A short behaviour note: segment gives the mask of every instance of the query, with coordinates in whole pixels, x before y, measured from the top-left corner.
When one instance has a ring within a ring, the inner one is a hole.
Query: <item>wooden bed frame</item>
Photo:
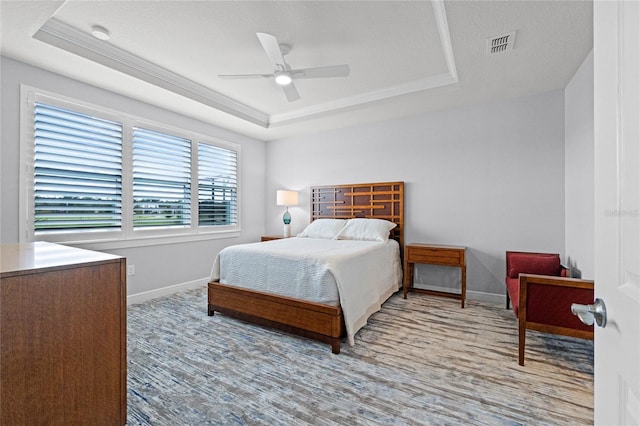
[[[333,354],[339,354],[341,340],[346,335],[343,314],[341,306],[331,306],[223,284],[213,281],[208,284],[208,315],[212,316],[217,311],[226,315],[260,325],[275,328],[330,344]],[[323,218],[377,218],[389,220],[397,224],[390,236],[399,242],[401,255],[404,249],[404,182],[387,182],[311,187],[310,202],[311,221]]]

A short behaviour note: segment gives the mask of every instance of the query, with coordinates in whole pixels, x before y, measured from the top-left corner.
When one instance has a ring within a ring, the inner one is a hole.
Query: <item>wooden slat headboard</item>
[[[404,182],[384,182],[382,183],[370,183],[311,187],[311,221],[322,218],[376,218],[388,220],[398,225],[391,232],[391,237],[399,241],[401,253],[404,249]]]

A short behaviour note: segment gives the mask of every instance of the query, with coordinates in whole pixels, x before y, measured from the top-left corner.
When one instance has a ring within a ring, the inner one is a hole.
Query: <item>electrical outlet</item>
[[[127,268],[127,275],[131,276],[135,275],[136,271],[135,270],[135,265],[128,265]]]

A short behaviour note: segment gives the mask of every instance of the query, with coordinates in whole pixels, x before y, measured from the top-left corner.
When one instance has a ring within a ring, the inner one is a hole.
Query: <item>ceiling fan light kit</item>
[[[282,86],[286,86],[292,83],[293,80],[290,73],[285,71],[280,71],[275,73],[275,81],[278,85]]]
[[[341,77],[349,76],[350,70],[347,64],[340,65],[315,67],[303,69],[292,69],[290,65],[285,61],[284,56],[290,52],[291,46],[287,44],[279,44],[275,36],[265,33],[255,33],[272,64],[274,71],[272,74],[250,74],[228,75],[218,75],[218,77],[226,79],[263,78],[273,77],[277,85],[281,86],[288,101],[291,102],[300,99],[300,96],[292,80],[299,79]]]

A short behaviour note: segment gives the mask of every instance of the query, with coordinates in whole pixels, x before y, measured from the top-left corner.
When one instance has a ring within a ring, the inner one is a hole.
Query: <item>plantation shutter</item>
[[[40,103],[35,103],[34,110],[34,230],[36,234],[47,231],[95,230],[112,230],[121,228],[122,216],[122,124]]]
[[[229,225],[237,225],[237,151],[218,147],[205,143],[199,142],[198,147],[198,218],[200,226]]]
[[[134,228],[166,226],[188,226],[191,222],[190,204],[191,188],[191,141],[183,138],[140,128],[133,128],[133,220]]]

